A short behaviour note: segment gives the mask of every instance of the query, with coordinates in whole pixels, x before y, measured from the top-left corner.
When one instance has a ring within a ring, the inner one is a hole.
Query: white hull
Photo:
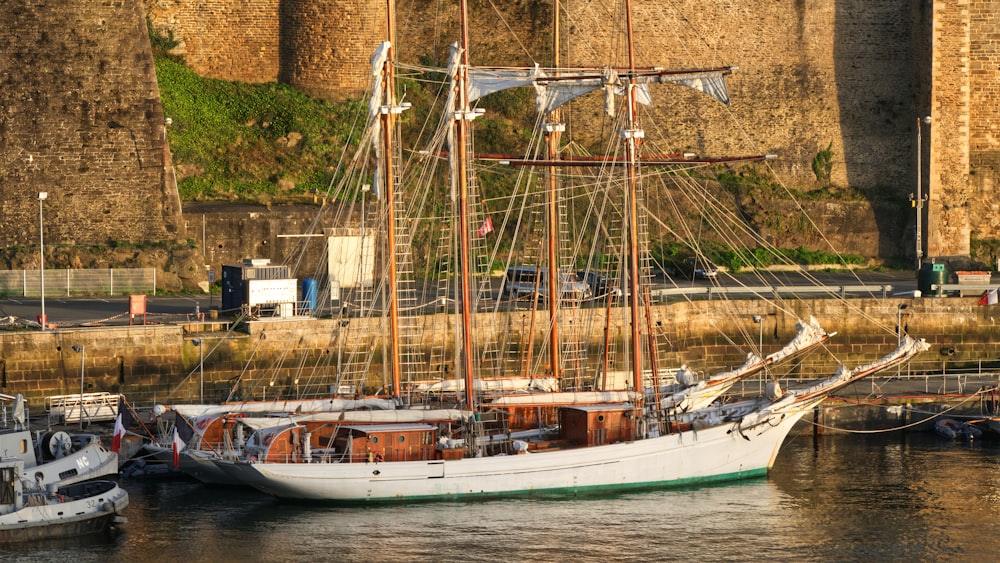
[[[367,463],[254,463],[216,461],[232,478],[279,498],[342,502],[365,502],[454,499],[510,495],[553,494],[576,494],[591,491],[689,485],[763,476],[772,466],[784,439],[798,420],[816,404],[818,400],[796,405],[791,409],[768,416],[751,428],[740,428],[737,422],[625,443],[515,455],[449,460]]]
[[[129,504],[128,494],[114,482],[95,481],[88,483],[81,483],[68,488],[60,489],[60,494],[50,498],[40,494],[36,500],[27,501],[32,495],[25,497],[26,504],[18,509],[0,514],[0,544],[47,539],[70,537],[100,532],[125,520],[119,515]],[[83,491],[83,496],[63,500],[62,493],[73,490]]]
[[[29,476],[38,482],[38,476],[42,474],[41,485],[46,486],[52,484],[65,485],[95,479],[117,476],[119,471],[117,454],[106,449],[98,442],[93,442],[85,447],[62,458],[31,468],[26,469]]]
[[[64,439],[72,443],[72,447],[67,443],[66,448],[53,455],[54,459],[38,458],[34,454],[35,442],[30,431],[22,430],[0,434],[0,455],[16,457],[24,462],[26,486],[32,489],[44,489],[51,485],[66,485],[88,480],[117,475],[118,471],[118,455],[106,449],[96,436],[83,434],[72,438],[66,434]]]

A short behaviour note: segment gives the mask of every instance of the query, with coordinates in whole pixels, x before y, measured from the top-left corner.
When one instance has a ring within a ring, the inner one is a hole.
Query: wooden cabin
[[[560,408],[560,439],[572,442],[582,446],[594,446],[634,440],[636,436],[636,422],[641,413],[632,405],[602,405],[581,405]]]
[[[438,429],[436,425],[417,423],[402,423],[398,424],[382,424],[339,426],[333,441],[334,451],[344,456],[343,461],[355,463],[387,461],[413,461],[434,459]]]

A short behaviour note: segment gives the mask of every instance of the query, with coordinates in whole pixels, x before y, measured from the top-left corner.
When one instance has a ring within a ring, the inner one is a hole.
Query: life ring
[[[377,463],[384,461],[383,455],[380,453],[376,453],[374,456],[374,461]]]

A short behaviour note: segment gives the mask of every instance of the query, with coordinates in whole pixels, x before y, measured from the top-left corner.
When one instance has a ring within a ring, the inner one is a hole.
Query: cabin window
[[[602,415],[598,415],[597,420],[599,422],[604,422],[605,420],[605,415],[601,414]]]
[[[20,453],[23,454],[27,453],[28,449],[28,441],[26,440],[21,440],[20,443]]]
[[[398,440],[399,443],[404,443],[406,439],[405,436],[406,435],[399,435],[397,440]]]
[[[379,437],[377,436],[370,436],[370,438],[369,438],[372,444],[378,444],[379,442]]]

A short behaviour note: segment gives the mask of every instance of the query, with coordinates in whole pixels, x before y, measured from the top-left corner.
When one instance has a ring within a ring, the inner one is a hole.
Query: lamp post
[[[85,346],[74,345],[71,347],[73,351],[81,354],[80,381],[80,398],[79,402],[80,414],[80,430],[84,430],[84,386],[85,352]]]
[[[41,330],[46,330],[47,326],[47,319],[45,309],[45,294],[44,271],[44,233],[43,210],[43,203],[47,198],[47,192],[38,192],[39,208],[39,217],[40,229],[39,233],[40,247],[40,282],[41,324]]]
[[[897,327],[898,345],[902,342],[903,337],[902,318],[903,314],[903,310],[907,308],[907,304],[898,304],[897,307]]]
[[[752,319],[754,323],[759,325],[758,351],[758,355],[763,362],[764,358],[762,348],[763,316],[759,315],[753,315]]]
[[[763,317],[760,315],[753,315],[752,319],[754,323],[759,325],[758,346],[758,356],[766,369],[766,365],[762,349],[763,320]],[[759,385],[759,389],[763,390],[763,378],[758,378]]]
[[[199,363],[200,383],[199,402],[203,404],[204,402],[203,394],[204,390],[204,376],[203,365],[204,361],[203,350],[203,343],[202,339],[192,339],[191,343],[199,348]]]
[[[916,130],[916,163],[917,167],[916,190],[916,197],[911,194],[910,198],[913,206],[916,212],[916,234],[915,238],[916,252],[916,264],[918,272],[922,265],[923,250],[922,249],[922,207],[927,198],[923,195],[922,184],[923,167],[922,166],[922,129],[924,124],[929,125],[932,120],[931,116],[917,117]]]

